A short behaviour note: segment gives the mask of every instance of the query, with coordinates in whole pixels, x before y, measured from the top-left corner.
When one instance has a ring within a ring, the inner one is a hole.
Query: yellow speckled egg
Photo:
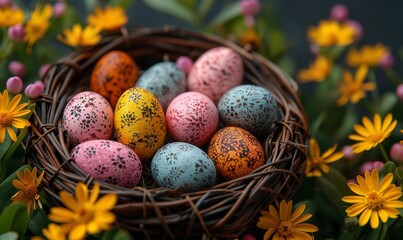
[[[125,91],[118,100],[115,110],[114,119],[116,137],[118,141],[132,148],[139,157],[141,161],[145,161],[150,160],[159,148],[163,146],[166,136],[166,122],[163,110],[156,97],[148,91],[142,88],[134,87]]]
[[[139,70],[136,64],[129,54],[119,50],[114,50],[107,53],[99,59],[91,73],[90,89],[106,98],[111,105],[113,109],[114,109],[119,98],[124,91],[134,86],[138,79],[139,75]]]
[[[217,172],[220,176],[227,180],[235,179],[246,175],[264,164],[266,160],[264,154],[263,148],[258,140],[249,132],[239,127],[225,127],[217,132],[211,139],[208,149],[208,154],[215,164]]]

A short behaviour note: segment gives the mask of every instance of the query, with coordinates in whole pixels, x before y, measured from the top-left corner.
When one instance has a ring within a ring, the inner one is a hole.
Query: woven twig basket
[[[31,120],[32,126],[27,143],[27,162],[45,172],[42,185],[50,206],[61,205],[58,194],[62,189],[73,193],[77,183],[82,181],[91,187],[95,180],[90,176],[82,172],[70,158],[71,147],[66,146],[66,135],[63,131],[61,122],[64,106],[74,94],[88,89],[91,70],[99,58],[109,51],[117,49],[123,50],[132,56],[142,70],[167,57],[172,61],[183,54],[195,59],[207,50],[217,46],[226,46],[236,51],[242,58],[245,68],[245,81],[267,88],[273,93],[280,107],[281,116],[265,134],[268,136],[263,143],[267,160],[267,164],[257,169],[247,176],[215,185],[209,189],[188,193],[160,188],[151,188],[147,182],[151,177],[144,174],[143,180],[133,190],[101,182],[101,194],[114,193],[118,194],[118,202],[113,211],[117,217],[116,226],[127,229],[140,239],[191,238],[204,234],[219,238],[235,238],[245,233],[256,225],[260,210],[267,208],[268,204],[284,199],[289,199],[299,187],[304,174],[306,153],[305,148],[308,135],[307,120],[298,96],[298,85],[270,61],[231,42],[216,36],[172,27],[166,27],[155,29],[139,28],[129,29],[125,28],[116,33],[107,35],[97,46],[76,51],[54,64],[43,78],[46,85],[45,93],[36,99],[36,107]]]

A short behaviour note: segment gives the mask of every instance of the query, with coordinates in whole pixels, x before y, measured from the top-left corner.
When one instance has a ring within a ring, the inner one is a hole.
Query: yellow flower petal
[[[379,220],[377,211],[373,211],[370,218],[370,226],[374,229],[378,228],[379,224]]]
[[[366,225],[370,218],[372,213],[372,209],[365,209],[362,213],[360,217],[359,218],[359,225],[362,226]]]

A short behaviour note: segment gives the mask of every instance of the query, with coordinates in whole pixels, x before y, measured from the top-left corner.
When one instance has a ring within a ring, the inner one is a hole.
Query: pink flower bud
[[[41,65],[39,69],[39,72],[38,73],[40,78],[43,78],[46,73],[48,70],[50,66],[51,65],[47,63],[42,65]]]
[[[13,77],[11,77],[7,80],[6,85],[7,90],[11,93],[16,94],[20,93],[23,87],[23,82],[21,78],[17,76]]]
[[[355,178],[349,178],[348,180],[347,178],[347,183],[352,183],[357,184],[357,182]]]
[[[58,2],[54,4],[53,9],[53,15],[55,18],[59,18],[63,16],[65,14],[66,10],[66,4],[63,2]]]
[[[13,61],[9,63],[8,67],[11,74],[16,76],[23,77],[24,77],[26,73],[26,69],[24,64],[18,61]]]
[[[19,42],[23,41],[23,40],[25,36],[25,30],[22,24],[17,24],[13,26],[12,25],[9,29],[8,27],[8,38],[13,41],[17,41]]]
[[[379,161],[374,161],[373,164],[373,169],[377,169],[378,171],[378,172],[383,168],[384,164],[383,162]]]
[[[348,20],[347,22],[355,31],[355,36],[357,40],[362,39],[363,35],[364,34],[362,25],[358,22],[354,20]]]
[[[37,98],[41,94],[43,93],[45,86],[43,82],[41,81],[35,81],[37,82],[28,85],[25,89],[25,94],[28,98],[33,99]]]
[[[310,51],[313,55],[317,55],[320,54],[320,50],[317,44],[313,43],[310,43],[309,47]]]
[[[353,151],[351,146],[349,145],[347,145],[342,148],[343,155],[344,153],[344,158],[349,159],[347,160],[351,160],[355,158],[356,156]]]
[[[253,27],[255,24],[255,19],[254,17],[250,15],[246,15],[244,19],[245,23],[246,26],[249,27]]]
[[[396,94],[400,101],[403,101],[403,84],[399,84],[396,89]]]
[[[393,67],[394,63],[394,59],[393,55],[389,52],[383,56],[378,65],[380,68],[387,69]]]
[[[247,15],[254,16],[261,10],[261,5],[259,0],[241,0],[240,3],[240,8],[243,15]]]
[[[390,150],[390,156],[393,161],[399,162],[403,162],[403,145],[400,144],[400,143],[397,143],[393,144]]]
[[[347,7],[343,4],[337,4],[333,6],[330,12],[330,17],[335,20],[338,21],[343,21],[348,19],[349,15],[349,11]]]
[[[190,58],[186,56],[180,56],[176,61],[176,66],[187,74],[189,73],[193,65],[193,60]]]
[[[372,171],[374,167],[373,166],[373,162],[366,162],[361,166],[360,170],[360,174],[364,176],[366,171],[372,172],[370,171]]]
[[[246,234],[242,236],[241,240],[256,240],[256,237],[250,234]]]
[[[0,0],[0,8],[4,8],[9,7],[12,5],[12,0]]]

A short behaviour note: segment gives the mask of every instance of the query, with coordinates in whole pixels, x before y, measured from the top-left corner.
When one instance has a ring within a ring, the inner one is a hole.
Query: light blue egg
[[[161,62],[152,66],[143,73],[138,80],[135,86],[145,89],[149,91],[155,95],[160,103],[164,110],[166,110],[170,102],[178,95],[186,91],[186,76],[184,72],[178,68],[177,68],[175,63],[171,62]]]
[[[236,126],[244,129],[255,135],[259,135],[263,132],[267,132],[268,128],[277,117],[278,113],[278,105],[272,93],[268,90],[262,87],[255,85],[241,85],[228,90],[220,99],[218,105],[219,116],[226,126]]]
[[[151,173],[158,186],[174,189],[179,189],[184,192],[189,192],[196,191],[207,188],[215,184],[216,178],[216,170],[213,162],[205,152],[199,148],[191,144],[182,142],[172,142],[174,143],[169,143],[160,148],[154,156],[151,163]]]

